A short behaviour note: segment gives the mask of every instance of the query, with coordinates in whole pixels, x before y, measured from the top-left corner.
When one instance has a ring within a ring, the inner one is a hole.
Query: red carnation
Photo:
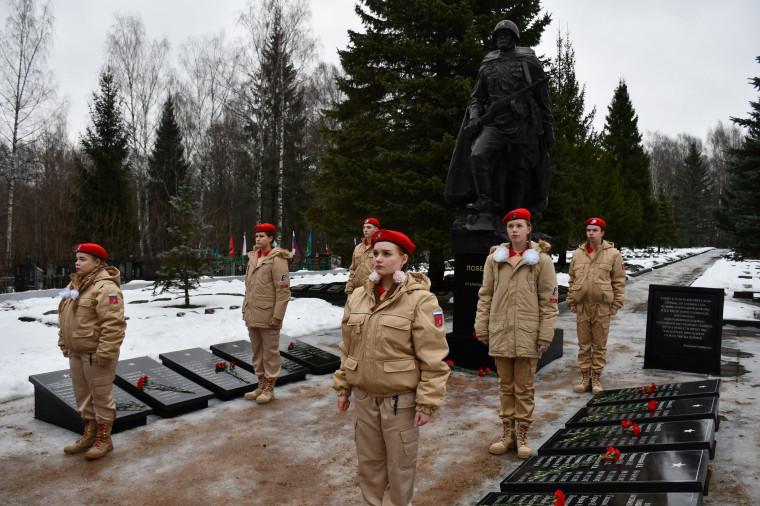
[[[295,348],[295,344],[294,342],[290,342],[288,346],[287,347],[288,350],[293,350]]]
[[[475,331],[473,331],[472,335],[474,339],[478,339],[478,337]]]
[[[483,368],[480,368],[478,371],[478,376],[484,376],[485,373],[484,372]]]
[[[609,447],[608,447],[606,452],[603,456],[603,460],[608,461],[606,460],[610,460],[616,462],[617,462],[620,457],[620,451],[615,448],[611,446]]]
[[[230,367],[234,368],[235,366],[235,362],[233,361],[230,362]]]
[[[555,491],[555,493],[554,506],[565,506],[565,497],[563,493],[560,489],[559,489]]]
[[[450,360],[446,360],[445,363],[447,366],[452,367],[454,366],[454,364],[453,360],[449,359]]]
[[[621,423],[622,427],[627,428],[629,425],[629,421],[627,420],[622,420]]]
[[[633,429],[634,435],[638,436],[639,435],[641,431],[639,426],[638,425],[634,423],[633,425]]]
[[[651,400],[648,404],[648,409],[651,413],[652,412],[656,411],[657,407],[657,403],[655,400]]]
[[[637,389],[640,393],[641,392],[643,391],[643,387],[637,387]]]
[[[486,367],[485,370],[485,374],[487,374],[491,373],[491,371],[490,367]]]

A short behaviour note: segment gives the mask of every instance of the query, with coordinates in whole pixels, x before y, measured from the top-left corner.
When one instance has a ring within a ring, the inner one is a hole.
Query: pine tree
[[[184,292],[185,308],[190,306],[189,290],[199,287],[201,277],[212,273],[213,261],[209,251],[204,248],[192,246],[200,243],[201,238],[211,227],[207,225],[203,225],[198,215],[199,205],[193,198],[192,188],[188,180],[180,189],[179,194],[170,199],[171,204],[174,208],[177,218],[177,225],[168,229],[175,245],[157,256],[163,260],[153,289],[162,293],[175,287]]]
[[[100,94],[94,93],[90,110],[93,126],[88,126],[81,142],[83,156],[78,161],[79,176],[78,180],[79,194],[77,200],[77,211],[74,218],[77,240],[81,242],[96,242],[105,246],[113,257],[126,256],[131,253],[135,235],[132,200],[129,182],[129,169],[127,164],[129,155],[127,135],[117,101],[118,90],[110,70],[105,70],[100,77]]]
[[[677,176],[676,184],[675,213],[676,221],[680,243],[684,246],[699,246],[711,243],[711,237],[714,228],[712,198],[712,188],[710,174],[705,157],[696,141],[691,141],[684,162],[684,166]]]
[[[164,104],[161,119],[156,134],[156,139],[149,158],[148,174],[149,178],[148,189],[152,210],[151,216],[157,218],[151,225],[153,240],[147,242],[161,252],[168,247],[165,223],[171,221],[172,210],[171,199],[179,194],[179,188],[183,185],[189,169],[189,163],[185,160],[184,153],[183,138],[175,117],[173,98],[169,96]]]
[[[350,252],[350,238],[356,236],[361,218],[376,216],[385,228],[396,228],[410,235],[421,253],[418,258],[428,255],[429,275],[435,286],[443,279],[443,267],[450,250],[449,230],[453,221],[454,209],[444,201],[445,180],[455,141],[480,63],[487,52],[493,49],[492,30],[498,20],[511,18],[521,29],[521,46],[536,45],[549,19],[534,1],[511,2],[509,6],[499,1],[420,0],[401,2],[366,0],[357,9],[366,33],[350,32],[350,48],[339,53],[345,76],[338,81],[344,97],[327,115],[341,126],[326,133],[331,144],[323,160],[323,169],[315,181],[321,200],[320,206],[310,209],[309,219],[338,240],[343,239],[345,253]]]
[[[622,196],[623,201],[615,206],[622,213],[613,217],[613,223],[617,223],[616,237],[620,244],[635,246],[647,246],[651,241],[651,232],[645,224],[645,217],[654,216],[655,208],[652,196],[651,175],[648,156],[643,147],[641,135],[638,128],[638,118],[633,107],[625,81],[621,79],[609,106],[602,138],[602,145],[606,155],[605,160],[606,170],[614,176],[619,175],[622,186],[625,190]]]
[[[656,197],[657,215],[657,220],[654,232],[653,242],[658,248],[658,253],[661,247],[666,246],[672,246],[677,244],[677,234],[673,204],[665,189],[665,185],[662,182],[658,184]]]
[[[760,200],[758,196],[760,192],[760,100],[750,102],[751,110],[748,118],[730,118],[734,123],[746,129],[746,135],[740,148],[728,150],[732,158],[728,166],[729,177],[718,217],[722,226],[726,227],[733,237],[733,249],[741,257],[760,258]],[[760,92],[760,77],[756,76],[750,80],[754,88]],[[760,56],[755,59],[760,63]]]

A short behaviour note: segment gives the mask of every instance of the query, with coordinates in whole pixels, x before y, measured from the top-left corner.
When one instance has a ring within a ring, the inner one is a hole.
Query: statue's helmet
[[[503,20],[498,22],[495,27],[493,31],[493,36],[496,36],[497,32],[501,30],[507,30],[513,33],[517,41],[521,40],[520,39],[519,31],[517,25],[513,22],[509,20]]]

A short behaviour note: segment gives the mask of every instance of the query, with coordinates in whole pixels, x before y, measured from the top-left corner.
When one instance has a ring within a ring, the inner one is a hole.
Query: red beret
[[[606,222],[600,218],[594,217],[589,219],[583,224],[586,226],[591,225],[595,225],[601,227],[602,229],[606,229]]]
[[[405,234],[390,230],[378,230],[373,235],[371,241],[372,246],[374,246],[376,242],[381,242],[385,241],[393,243],[403,248],[411,255],[415,249],[415,245],[411,241]]]
[[[276,232],[276,229],[274,225],[267,223],[263,223],[258,225],[254,227],[254,233],[263,232]]]
[[[87,253],[95,256],[103,260],[107,260],[108,256],[106,250],[98,244],[92,243],[84,243],[76,246],[75,251],[78,252]]]
[[[517,219],[524,219],[530,222],[531,216],[530,212],[524,208],[519,208],[511,211],[505,215],[502,221],[505,225],[509,221]]]
[[[380,226],[380,224],[378,220],[374,218],[368,218],[362,221],[363,224],[369,224],[374,225],[374,226],[379,228]]]

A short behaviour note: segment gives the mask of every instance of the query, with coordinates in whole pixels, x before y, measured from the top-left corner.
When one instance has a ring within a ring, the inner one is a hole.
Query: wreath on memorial
[[[654,413],[657,408],[657,401],[651,399],[647,404],[601,412],[583,417],[581,421],[599,420],[615,414],[624,414],[640,412],[647,412]]]
[[[622,426],[622,433],[626,433],[638,436],[641,431],[639,425],[629,419],[621,421],[621,427],[604,428],[596,429],[587,429],[579,431],[570,432],[565,435],[565,439],[563,439],[558,443],[564,443],[582,440],[596,435],[607,434],[621,430]]]
[[[611,446],[609,446],[604,454],[592,457],[570,464],[560,466],[546,471],[540,472],[535,475],[527,479],[530,481],[538,480],[557,474],[561,474],[565,472],[593,465],[601,461],[606,462],[616,462],[620,459],[620,454],[619,450]]]
[[[218,373],[223,372],[228,374],[245,383],[250,383],[250,381],[243,377],[236,369],[236,365],[234,361],[231,361],[228,366],[227,362],[220,362],[215,365],[215,371],[218,375]]]
[[[172,386],[159,383],[149,380],[149,378],[146,374],[146,376],[140,377],[137,382],[137,389],[140,391],[152,389],[152,390],[167,391],[188,393],[195,394],[196,392],[192,390],[187,389],[180,387]]]
[[[633,388],[623,389],[617,393],[603,396],[604,397],[595,398],[592,400],[592,404],[596,404],[604,402],[608,402],[614,400],[623,398],[628,397],[637,392],[642,393],[646,392],[649,396],[657,389],[656,385],[653,381],[650,386],[642,387],[641,385],[634,390]]]

